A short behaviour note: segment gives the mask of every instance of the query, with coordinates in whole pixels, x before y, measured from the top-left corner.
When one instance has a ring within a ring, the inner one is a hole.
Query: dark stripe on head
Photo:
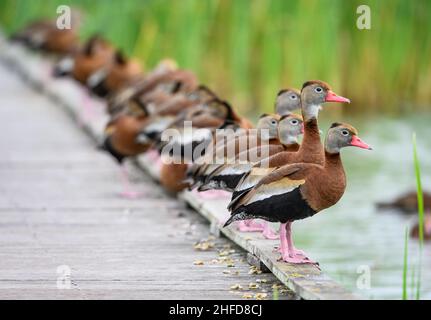
[[[309,80],[311,81],[306,81],[303,85],[301,90],[303,90],[305,87],[310,86],[316,84],[320,85],[323,88],[327,90],[331,90],[330,86],[326,83],[322,81],[318,80]]]
[[[282,115],[279,121],[281,121],[292,116],[292,113],[289,113]]]
[[[287,89],[283,89],[279,91],[277,95],[278,96],[279,96],[288,91]]]

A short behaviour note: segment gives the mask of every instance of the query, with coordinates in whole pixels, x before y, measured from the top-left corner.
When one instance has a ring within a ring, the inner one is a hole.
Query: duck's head
[[[261,130],[265,130],[268,134],[267,137],[269,139],[273,139],[277,137],[278,135],[278,129],[277,131],[279,121],[280,119],[280,115],[276,114],[264,114],[260,116],[260,117],[257,124],[257,129]]]
[[[156,66],[153,71],[156,74],[161,74],[170,72],[178,70],[178,65],[176,61],[172,59],[168,58],[164,58],[166,59],[162,59]]]
[[[188,99],[194,101],[199,101],[204,102],[204,103],[213,99],[217,98],[217,96],[211,89],[204,85],[199,85],[195,90],[187,94]]]
[[[318,112],[320,109],[322,104],[327,102],[350,103],[350,100],[344,97],[338,95],[334,93],[328,84],[322,81],[318,80],[312,80],[304,83],[301,92],[301,100],[304,114],[308,118],[313,117],[317,117]]]
[[[279,139],[282,144],[287,145],[297,143],[299,135],[301,135],[304,131],[303,120],[302,116],[292,113],[291,114],[283,116],[280,118],[278,126],[278,135]]]
[[[278,92],[275,103],[275,112],[280,115],[283,115],[288,114],[297,109],[301,109],[301,101],[300,103],[301,94],[299,90],[292,88],[289,88],[281,90]]]
[[[359,138],[357,129],[351,125],[346,123],[333,123],[328,131],[325,143],[325,150],[329,153],[334,154],[339,153],[341,148],[351,146],[358,147],[364,149],[372,150],[371,146],[366,143]]]

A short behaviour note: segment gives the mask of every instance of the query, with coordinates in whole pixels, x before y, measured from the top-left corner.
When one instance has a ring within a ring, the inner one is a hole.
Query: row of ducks
[[[279,250],[283,261],[291,263],[314,263],[304,252],[295,248],[292,236],[292,225],[294,221],[310,217],[334,205],[341,199],[346,187],[346,178],[340,154],[341,149],[350,146],[366,149],[372,148],[358,137],[358,132],[352,125],[335,121],[328,130],[323,144],[318,123],[318,115],[325,103],[350,103],[349,99],[336,95],[327,83],[317,80],[305,82],[300,90],[288,87],[276,93],[274,113],[261,115],[256,127],[247,119],[239,115],[228,102],[221,98],[211,89],[201,84],[195,74],[188,70],[179,69],[173,60],[162,60],[152,71],[145,71],[138,61],[127,57],[99,35],[95,35],[81,45],[77,39],[77,28],[59,31],[52,22],[35,22],[11,37],[11,40],[20,42],[32,48],[46,52],[57,60],[52,74],[56,77],[70,77],[86,88],[89,94],[106,100],[110,120],[106,127],[101,149],[107,152],[120,164],[124,187],[123,196],[136,199],[140,194],[132,190],[124,164],[124,160],[144,153],[160,166],[160,182],[169,192],[176,192],[188,188],[206,198],[212,192],[211,197],[229,194],[231,198],[228,208],[231,214],[225,222],[224,227],[236,222],[241,232],[261,232],[266,239],[280,239]],[[220,146],[213,143],[219,129],[229,129],[236,133]],[[162,136],[169,129],[175,129],[178,134],[167,140]],[[279,234],[274,233],[267,221],[280,223]],[[204,152],[192,152],[191,157],[185,154],[187,149],[194,151],[204,144]],[[179,146],[180,153],[165,153],[165,149],[174,150]],[[265,158],[254,160],[253,154],[265,154]],[[205,129],[206,134],[197,134],[200,129]],[[228,157],[226,150],[234,150]],[[191,124],[191,130],[186,127],[186,122]],[[300,109],[300,115],[293,112]],[[173,158],[180,161],[166,161]]]

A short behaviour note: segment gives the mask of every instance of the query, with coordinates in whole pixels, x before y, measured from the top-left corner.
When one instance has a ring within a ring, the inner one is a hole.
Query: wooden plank
[[[209,221],[211,230],[215,234],[221,233],[231,240],[237,245],[256,257],[283,283],[303,299],[359,299],[359,297],[347,291],[339,284],[332,280],[314,265],[294,265],[278,261],[279,255],[273,251],[277,242],[263,239],[259,233],[243,233],[238,231],[232,226],[221,228],[228,216],[227,205],[230,199],[204,200],[194,193],[186,191],[178,196],[187,203]],[[75,103],[73,99],[69,99],[72,93],[81,90],[74,83],[60,84],[50,82],[45,86],[34,68],[30,67],[30,72],[26,75],[31,81],[36,82],[46,90],[51,97],[63,102],[64,106],[76,117],[80,117],[80,105]],[[92,135],[95,140],[100,140],[102,133],[102,129],[107,120],[106,115],[100,117],[95,121],[91,121],[84,124],[86,131]],[[26,68],[20,59],[23,55],[30,59],[17,48],[10,48],[6,47],[3,55],[9,61],[17,65],[17,69],[25,72]],[[137,162],[153,179],[158,180],[158,170],[146,159],[145,155],[137,158]],[[63,85],[62,91],[57,87]]]
[[[193,210],[187,209],[184,203],[166,195],[164,190],[139,170],[139,189],[145,193],[144,199],[132,201],[117,196],[120,186],[116,175],[117,163],[104,153],[97,151],[93,140],[81,131],[65,112],[47,97],[31,90],[0,64],[0,85],[2,89],[0,115],[4,121],[3,130],[9,134],[0,137],[2,156],[0,160],[1,191],[0,206],[0,299],[241,299],[245,293],[253,298],[259,293],[266,293],[266,299],[272,299],[272,285],[282,285],[272,274],[250,274],[245,252],[226,238],[214,239],[209,237],[207,221]],[[56,284],[58,276],[57,269],[61,265],[67,265],[71,271],[71,289],[58,289]],[[213,245],[206,250],[196,250],[195,244],[205,239]],[[294,299],[295,295],[287,290],[279,299]],[[240,284],[243,290],[232,290],[231,286]],[[259,283],[259,288],[249,288],[249,283]],[[194,264],[200,260],[204,264]],[[227,255],[220,255],[228,250]]]

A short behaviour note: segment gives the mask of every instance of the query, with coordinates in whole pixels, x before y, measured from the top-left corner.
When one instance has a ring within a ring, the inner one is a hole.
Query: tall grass
[[[415,173],[417,188],[418,215],[418,219],[419,223],[418,225],[419,231],[419,264],[417,280],[416,289],[416,299],[418,300],[420,299],[421,277],[421,267],[423,250],[424,236],[424,204],[422,187],[421,176],[420,164],[418,155],[417,151],[416,134],[414,133],[412,138],[414,163]]]
[[[407,289],[408,263],[408,237],[409,233],[408,231],[408,227],[405,228],[404,243],[404,247],[403,266],[402,285],[402,297],[403,301],[408,299]]]
[[[364,0],[195,0],[128,0],[108,2],[101,0],[1,0],[0,5],[0,21],[10,31],[16,30],[31,19],[42,16],[54,17],[57,4],[68,4],[80,8],[88,14],[82,32],[83,38],[96,31],[100,31],[126,51],[139,57],[150,68],[160,59],[168,56],[177,59],[181,66],[196,71],[202,80],[214,88],[241,109],[255,112],[272,111],[275,92],[281,87],[292,86],[300,87],[304,80],[318,78],[328,81],[339,92],[351,98],[353,102],[345,111],[398,113],[404,111],[429,109],[431,101],[431,7],[431,2],[426,0],[407,1],[403,0],[382,1]],[[372,15],[372,29],[360,31],[356,27],[356,7],[362,4],[370,5]]]
[[[414,167],[417,189],[418,215],[419,241],[418,260],[417,273],[413,265],[413,268],[411,278],[411,290],[416,300],[420,300],[421,288],[421,281],[422,261],[424,238],[424,206],[421,176],[420,163],[417,150],[416,134],[414,132],[412,136],[413,156]],[[404,247],[403,270],[402,295],[402,299],[407,300],[407,285],[408,263],[408,230],[407,226],[405,230]]]

